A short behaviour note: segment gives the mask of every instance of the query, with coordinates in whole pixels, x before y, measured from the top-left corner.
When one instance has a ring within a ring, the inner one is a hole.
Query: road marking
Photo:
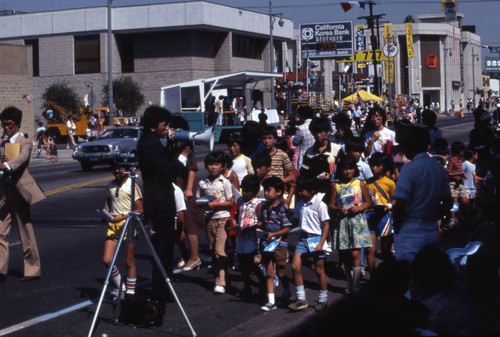
[[[66,186],[59,188],[47,191],[45,194],[46,196],[50,196],[55,194],[73,189],[97,183],[114,179],[114,177],[110,176],[112,177],[106,177],[93,180],[80,183]]]
[[[59,311],[42,315],[14,325],[0,330],[0,337],[29,327],[64,315],[71,312],[78,310],[97,302],[98,298],[88,300],[78,304],[59,310]],[[151,283],[151,278],[137,284],[137,288],[144,286]],[[108,292],[104,298],[111,298],[114,294]]]

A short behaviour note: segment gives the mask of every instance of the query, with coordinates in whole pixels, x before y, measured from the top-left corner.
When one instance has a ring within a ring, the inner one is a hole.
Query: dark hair
[[[242,191],[249,191],[256,195],[259,193],[260,189],[260,182],[259,178],[255,175],[246,175],[242,180],[241,185]]]
[[[241,135],[243,140],[242,148],[241,150],[244,155],[250,156],[256,151],[260,142],[262,130],[257,121],[247,121],[243,126],[241,131]]]
[[[211,164],[216,164],[221,163],[219,164],[224,165],[224,153],[220,151],[214,151],[209,153],[208,153],[204,160],[204,163],[205,167],[206,167]]]
[[[317,117],[313,118],[309,126],[309,130],[313,135],[319,132],[328,132],[331,130],[331,126],[330,122],[327,118],[321,117]]]
[[[436,121],[437,117],[435,113],[432,110],[426,109],[422,111],[422,123],[427,126],[432,127],[433,127]]]
[[[171,118],[171,112],[166,109],[159,106],[153,106],[155,105],[147,107],[144,113],[142,120],[142,124],[144,127],[144,132],[150,132],[150,129],[157,128],[158,124],[162,122],[170,122]]]
[[[443,138],[439,138],[435,140],[433,146],[435,153],[442,156],[447,155],[449,154],[448,147],[448,142]]]
[[[370,157],[368,160],[368,164],[371,166],[376,166],[383,165],[383,168],[384,172],[388,171],[392,168],[391,161],[391,157],[381,152],[374,152]]]
[[[464,152],[464,155],[463,156],[465,160],[468,160],[472,158],[474,153],[473,150],[466,148]]]
[[[404,164],[403,162],[397,162],[396,164],[395,162],[392,168],[392,172],[393,171],[396,169],[398,169],[399,172],[401,172],[401,168],[405,165]]]
[[[356,152],[363,152],[365,148],[363,139],[361,137],[357,136],[353,136],[346,140],[346,144],[345,147],[347,152],[353,151]]]
[[[257,155],[251,160],[252,166],[254,169],[259,168],[264,166],[267,167],[271,167],[272,161],[271,157],[266,153],[261,153]]]
[[[347,168],[351,169],[355,169],[354,177],[358,177],[360,173],[358,168],[356,159],[352,156],[352,155],[348,154],[347,155],[342,157],[339,162],[337,166],[334,178],[338,180],[342,179],[342,171]]]
[[[387,118],[386,114],[383,108],[379,106],[374,106],[376,107],[370,108],[367,118],[367,122],[368,120],[371,124],[371,118],[375,115],[377,114],[381,116],[382,118],[382,124],[385,125]]]
[[[284,184],[282,179],[278,177],[274,176],[272,177],[270,177],[263,180],[262,183],[263,188],[266,189],[269,187],[270,187],[274,188],[277,192],[279,191],[284,192]]]
[[[178,115],[172,116],[170,124],[171,127],[176,130],[179,129],[186,130],[184,131],[189,131],[189,124],[187,120],[184,117]]]
[[[412,265],[412,275],[414,282],[418,283],[423,293],[425,299],[426,298],[441,292],[446,292],[450,291],[453,285],[455,274],[455,269],[448,256],[437,244],[428,244],[421,249],[416,255]]]
[[[351,124],[352,123],[351,120],[347,114],[343,113],[337,113],[332,119],[332,120],[335,124],[337,129],[350,130]]]
[[[278,138],[277,131],[275,127],[270,125],[266,125],[262,130],[261,136],[270,135],[274,137],[276,139]]]
[[[456,156],[460,154],[460,151],[465,150],[465,146],[463,142],[457,141],[456,141],[451,144],[451,154],[454,156]]]
[[[226,146],[231,146],[236,143],[237,144],[241,147],[243,143],[243,139],[239,133],[234,133],[230,135],[226,143],[228,145]]]
[[[0,120],[3,121],[11,120],[12,121],[19,127],[21,125],[22,117],[22,111],[19,109],[13,106],[9,106],[2,111],[0,115]]]
[[[297,111],[297,114],[301,117],[305,119],[312,118],[312,116],[315,114],[310,106],[300,106]]]
[[[309,192],[313,192],[317,191],[318,185],[318,181],[315,177],[308,175],[306,176],[300,176],[297,180],[297,186],[296,188],[297,192],[304,191],[302,190],[306,190]]]
[[[407,121],[408,120],[404,120],[395,124],[396,128],[396,141],[402,146],[404,146],[408,150],[415,154],[427,151],[429,147],[430,143],[430,136],[429,131],[426,127],[416,126]],[[408,156],[408,153],[405,154]]]
[[[233,163],[232,159],[227,153],[223,152],[222,153],[222,163],[227,169],[231,169],[233,165]]]

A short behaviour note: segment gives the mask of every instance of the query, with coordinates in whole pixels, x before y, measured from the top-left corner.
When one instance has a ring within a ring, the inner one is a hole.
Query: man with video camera
[[[157,106],[150,106],[145,110],[143,120],[144,132],[137,145],[137,155],[143,181],[144,213],[146,218],[150,219],[155,233],[152,240],[155,249],[167,273],[171,278],[173,269],[173,253],[175,238],[174,220],[176,211],[173,182],[186,168],[187,159],[191,151],[190,147],[186,146],[177,158],[173,158],[177,152],[166,146],[162,140],[173,139],[173,131],[170,127],[171,113],[167,110]],[[170,293],[157,266],[153,265],[152,285],[153,295],[162,305],[170,299]]]
[[[394,203],[393,212],[395,235],[394,240],[396,259],[409,261],[411,263],[421,248],[430,243],[440,241],[437,222],[441,214],[451,208],[452,202],[447,174],[443,167],[427,153],[430,143],[429,131],[425,128],[414,126],[408,121],[401,121],[396,126],[396,140],[400,145],[407,158],[412,161],[403,166],[393,196]]]

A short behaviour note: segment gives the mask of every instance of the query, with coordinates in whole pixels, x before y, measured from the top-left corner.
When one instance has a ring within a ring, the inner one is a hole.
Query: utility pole
[[[379,18],[383,17],[386,14],[373,15],[373,7],[376,3],[370,0],[365,3],[369,6],[370,15],[368,16],[358,17],[358,19],[365,19],[370,30],[371,34],[370,38],[373,56],[374,74],[374,90],[376,95],[380,96],[379,82],[379,78],[377,72],[378,61],[376,59],[376,51],[379,47],[377,41],[378,31],[376,36],[375,33],[374,20],[376,19],[378,23]],[[378,30],[378,24],[377,27]]]
[[[108,23],[107,36],[108,70],[108,125],[113,127],[114,121],[115,113],[113,97],[113,81],[112,72],[113,74],[112,65],[112,13],[111,8],[112,0],[108,0],[107,15],[107,25]]]

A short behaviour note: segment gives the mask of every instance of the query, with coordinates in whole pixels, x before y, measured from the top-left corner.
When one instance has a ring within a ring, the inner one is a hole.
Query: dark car
[[[116,158],[122,156],[125,154],[135,154],[138,141],[142,133],[142,127],[118,127],[104,130],[100,136],[94,141],[79,144],[76,146],[72,155],[73,159],[80,161],[82,169],[85,171],[91,170],[94,165],[112,165]]]

